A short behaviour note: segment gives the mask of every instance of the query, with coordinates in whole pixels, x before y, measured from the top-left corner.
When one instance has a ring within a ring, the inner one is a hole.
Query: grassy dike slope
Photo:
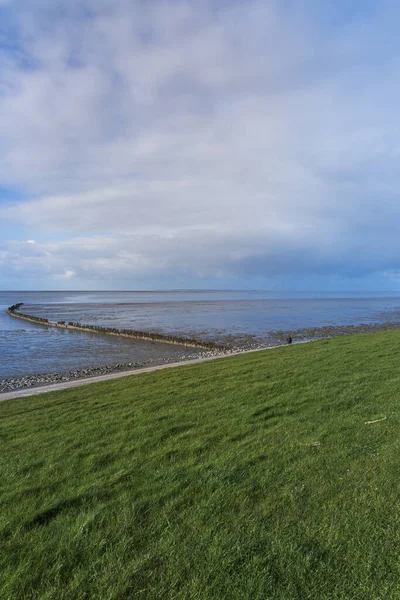
[[[390,332],[352,336],[266,351],[23,399],[1,403],[0,599],[123,599],[127,598],[172,599],[366,599],[400,598],[400,332]],[[363,422],[388,417],[372,425]]]

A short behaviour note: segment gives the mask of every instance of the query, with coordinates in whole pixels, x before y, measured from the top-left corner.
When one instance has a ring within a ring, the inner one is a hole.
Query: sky
[[[0,289],[190,289],[398,290],[400,281],[400,2],[383,0],[163,0],[0,0]]]

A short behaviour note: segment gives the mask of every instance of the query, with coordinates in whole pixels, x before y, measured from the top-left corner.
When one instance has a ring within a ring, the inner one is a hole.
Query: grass
[[[400,599],[400,332],[359,335],[282,348],[122,379],[1,404],[0,505],[0,599],[8,599],[188,599],[297,600]],[[385,418],[367,426],[364,421]]]

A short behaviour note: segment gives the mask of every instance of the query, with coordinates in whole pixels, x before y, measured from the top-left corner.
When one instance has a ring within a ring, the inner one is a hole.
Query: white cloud
[[[241,3],[192,5],[186,2],[87,2],[85,15],[80,2],[48,2],[43,0],[16,12],[22,46],[19,54],[7,53],[0,74],[0,179],[6,185],[24,189],[35,198],[0,208],[0,218],[29,227],[36,240],[59,236],[68,241],[36,243],[34,249],[13,240],[4,243],[3,251],[18,269],[40,273],[47,277],[98,279],[130,273],[147,274],[187,272],[196,277],[254,274],[322,272],[364,272],[397,268],[399,212],[398,195],[399,121],[398,46],[388,25],[399,9],[384,2],[372,17],[363,16],[337,30],[327,29],[313,3],[302,15],[284,9],[284,3],[255,1]],[[62,20],[56,11],[63,6]]]
[[[64,275],[65,279],[70,279],[74,277],[75,276],[75,272],[72,270],[65,269]]]

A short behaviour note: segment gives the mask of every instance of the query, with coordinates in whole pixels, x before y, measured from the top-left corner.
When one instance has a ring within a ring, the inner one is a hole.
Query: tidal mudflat
[[[163,334],[184,336],[225,345],[230,349],[246,349],[284,345],[288,336],[292,337],[294,342],[339,336],[351,333],[396,329],[400,322],[400,294],[370,293],[349,293],[333,294],[318,292],[240,292],[213,291],[141,292],[4,292],[0,294],[0,389],[4,391],[139,367],[191,359],[202,355],[203,349],[186,348],[142,341],[46,328],[31,323],[17,322],[6,314],[7,307],[16,302],[24,302],[24,310],[41,318],[88,323],[95,326],[131,328]]]

